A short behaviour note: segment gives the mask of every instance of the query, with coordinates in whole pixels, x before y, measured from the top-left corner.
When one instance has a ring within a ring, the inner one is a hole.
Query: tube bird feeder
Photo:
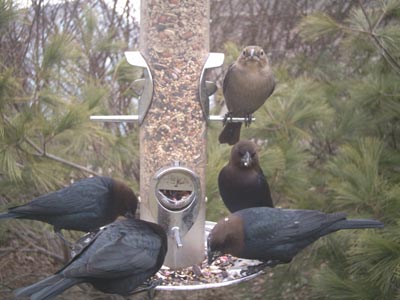
[[[125,52],[129,64],[144,68],[144,78],[139,80],[142,87],[138,116],[91,116],[92,120],[111,122],[140,122],[140,218],[160,224],[168,234],[168,251],[164,264],[170,270],[190,268],[195,265],[201,266],[205,259],[205,239],[214,223],[205,221],[206,204],[205,193],[205,173],[207,161],[206,151],[207,145],[207,124],[208,120],[223,121],[223,116],[209,116],[209,96],[216,91],[216,84],[204,80],[207,69],[218,67],[222,65],[224,58],[223,53],[209,53],[209,0],[199,1],[177,0],[141,0],[140,35],[139,51]],[[236,268],[238,275],[219,282],[174,286],[163,285],[156,288],[163,290],[180,290],[218,287],[250,279],[257,275],[259,271],[242,275],[241,270],[248,265],[256,265],[260,262],[241,260]],[[236,118],[230,122],[243,122],[244,118]]]
[[[141,0],[141,17],[139,49],[149,67],[153,83],[153,91],[140,125],[140,174],[141,218],[161,224],[168,234],[168,252],[164,264],[173,269],[190,266],[201,262],[204,258],[205,190],[205,179],[207,135],[206,117],[202,109],[198,91],[199,77],[209,52],[209,1],[151,0]]]

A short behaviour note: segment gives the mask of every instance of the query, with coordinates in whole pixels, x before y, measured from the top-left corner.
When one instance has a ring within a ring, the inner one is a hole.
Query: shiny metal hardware
[[[171,229],[173,235],[176,242],[177,247],[179,248],[183,247],[183,246],[180,234],[179,227],[176,226]]]
[[[217,91],[217,87],[215,83],[210,81],[205,81],[205,74],[208,69],[219,67],[223,64],[224,58],[224,53],[209,53],[200,75],[199,92],[200,101],[203,113],[205,120],[208,120],[209,112],[209,96],[213,95]]]
[[[97,116],[90,116],[90,120],[94,121],[109,122],[137,122],[139,118],[139,116],[137,115],[99,115]]]
[[[151,72],[149,67],[144,58],[139,51],[126,51],[125,56],[129,64],[139,67],[144,68],[143,73],[144,71],[144,79],[139,79],[135,81],[138,86],[143,86],[141,96],[140,94],[139,109],[139,115],[138,120],[141,125],[143,121],[151,104],[152,99],[153,95],[153,80]]]
[[[194,241],[198,240],[198,233],[202,231],[204,224],[199,221],[199,213],[201,209],[205,209],[205,205],[202,204],[200,178],[194,171],[184,166],[179,162],[174,162],[169,166],[164,167],[157,171],[150,182],[148,207],[151,219],[162,227],[168,235],[168,252],[164,263],[175,268],[187,265],[196,249],[193,249]]]
[[[225,116],[217,115],[211,115],[210,117],[209,115],[209,120],[212,121],[219,121],[221,122],[226,121],[226,123],[230,123],[245,122],[247,121],[247,118],[241,117],[228,117],[225,121]],[[252,117],[251,121],[253,122],[256,120],[255,117]]]
[[[136,92],[140,95],[139,106],[139,115],[106,115],[90,116],[90,120],[96,121],[107,122],[139,122],[141,125],[151,104],[153,93],[153,81],[151,73],[149,67],[146,62],[142,55],[137,51],[128,51],[124,53],[128,62],[128,63],[134,66],[144,68],[144,78],[138,79],[133,82],[133,86]]]

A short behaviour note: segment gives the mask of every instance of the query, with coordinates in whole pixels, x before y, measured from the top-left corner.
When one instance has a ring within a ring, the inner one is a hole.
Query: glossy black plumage
[[[112,293],[127,296],[131,294],[148,279],[156,273],[162,265],[167,251],[167,237],[164,231],[159,225],[141,220],[133,219],[126,219],[117,221],[102,228],[86,246],[65,266],[53,275],[27,287],[18,289],[15,293],[18,297],[28,297],[32,300],[44,300],[51,299],[72,286],[83,282],[92,284],[97,289],[105,293]]]
[[[125,215],[134,216],[138,204],[138,200],[134,193],[128,186],[121,182],[108,177],[93,177],[78,181],[66,188],[40,196],[23,205],[9,208],[7,213],[0,214],[0,219],[10,218],[27,219],[42,221],[53,225],[55,232],[60,233],[61,229],[74,230],[88,232],[96,229],[112,222],[120,215]]]
[[[246,208],[255,207],[263,207],[261,206],[273,207],[273,204],[268,183],[260,166],[256,146],[252,141],[240,141],[232,147],[230,159],[227,165],[222,168],[218,177],[218,183],[220,194],[224,203],[231,213]]]
[[[382,228],[383,224],[376,220],[360,219],[346,220],[346,213],[337,213],[327,214],[322,212],[311,210],[297,210],[262,207],[263,208],[251,208],[239,211],[219,221],[210,234],[208,240],[208,258],[211,263],[216,256],[228,253],[238,257],[250,259],[257,259],[266,263],[271,266],[278,264],[290,262],[297,253],[323,236],[342,229]]]
[[[261,107],[273,92],[275,87],[275,81],[267,56],[261,47],[257,46],[248,46],[243,49],[242,53],[237,59],[229,68],[225,76],[223,83],[223,92],[228,112],[227,117],[248,117]],[[232,145],[239,141],[240,137],[241,123],[233,123],[227,122],[219,136],[219,142]]]

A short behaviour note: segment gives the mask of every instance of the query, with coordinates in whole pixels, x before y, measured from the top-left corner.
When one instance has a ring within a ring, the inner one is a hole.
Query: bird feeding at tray
[[[210,266],[205,258],[201,263],[186,267],[173,269],[165,265],[143,286],[156,286],[154,289],[164,291],[183,291],[216,288],[222,287],[250,280],[264,273],[264,266],[262,261],[237,258],[231,255],[228,255],[217,258]],[[106,227],[102,227],[97,231],[88,233],[81,237],[74,245],[71,251],[71,259],[78,254],[93,241],[93,239]],[[206,221],[205,224],[204,240],[207,241],[208,236],[216,222]],[[203,250],[206,258],[207,246],[206,241]]]
[[[174,270],[164,265],[152,278],[153,281],[162,283],[156,287],[156,290],[177,291],[199,290],[203,289],[218,288],[250,280],[264,273],[264,266],[262,262],[257,260],[241,259],[230,255],[226,255],[216,259],[210,266],[205,258],[201,263],[186,267]],[[216,223],[209,221],[205,221],[205,242],[210,232]],[[204,243],[204,251],[205,257],[207,250],[207,242]]]

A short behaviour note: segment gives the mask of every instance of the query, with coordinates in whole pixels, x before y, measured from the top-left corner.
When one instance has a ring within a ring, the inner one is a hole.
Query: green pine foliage
[[[304,299],[298,296],[304,287],[308,292],[306,299],[333,300],[374,300],[399,299],[400,250],[399,246],[400,178],[400,39],[400,0],[383,1],[359,1],[343,21],[337,21],[322,11],[302,19],[297,28],[303,39],[313,45],[325,44],[316,57],[297,57],[277,66],[274,71],[278,83],[274,93],[260,110],[255,113],[256,120],[250,127],[242,129],[242,138],[254,139],[260,146],[260,162],[271,187],[274,201],[280,207],[316,209],[328,212],[343,211],[353,218],[375,218],[385,223],[385,230],[351,230],[336,233],[322,239],[299,254],[289,266],[279,266],[272,269],[264,291],[266,298],[281,299]],[[225,47],[230,50],[229,58],[238,52],[239,46],[235,49],[231,43]],[[211,193],[211,206],[219,194]],[[219,153],[221,160],[226,160],[225,154]],[[216,126],[211,128],[212,132],[221,128]],[[208,174],[212,173],[220,171],[213,168]]]
[[[340,265],[335,257],[327,257],[327,264],[313,275],[312,294],[317,299],[394,299],[399,291],[398,271],[400,266],[399,229],[400,180],[398,170],[399,139],[400,135],[398,107],[400,103],[400,92],[398,83],[400,79],[398,50],[400,46],[400,42],[397,38],[400,26],[399,13],[400,1],[369,1],[369,5],[360,3],[342,24],[333,22],[331,30],[319,29],[320,22],[314,22],[314,16],[306,17],[299,26],[301,34],[306,38],[321,38],[323,34],[334,34],[340,36],[339,61],[347,63],[341,73],[346,76],[334,83],[341,94],[339,113],[344,110],[352,113],[341,120],[339,116],[335,122],[339,127],[332,126],[332,131],[340,130],[330,142],[334,150],[321,167],[325,170],[326,188],[330,195],[328,200],[329,210],[344,210],[351,216],[373,217],[382,220],[385,224],[385,230],[369,230],[353,236]]]
[[[255,113],[256,120],[250,127],[242,129],[242,138],[253,139],[259,146],[260,162],[271,188],[274,201],[280,207],[315,209],[328,212],[344,211],[354,218],[366,217],[380,219],[386,224],[383,230],[351,230],[336,233],[322,239],[306,249],[289,264],[267,270],[266,288],[262,291],[264,298],[278,299],[361,300],[400,300],[400,217],[400,0],[359,1],[343,21],[338,21],[322,11],[303,18],[296,31],[312,47],[319,49],[318,55],[306,57],[298,56],[278,64],[272,62],[277,81],[276,90],[263,107]],[[103,124],[89,121],[90,114],[133,114],[137,109],[134,99],[137,95],[133,81],[141,76],[141,71],[129,65],[123,57],[123,50],[132,50],[132,41],[125,37],[133,34],[132,28],[117,19],[107,24],[113,14],[101,15],[95,1],[82,1],[74,16],[64,19],[59,14],[52,22],[45,5],[36,7],[36,13],[17,9],[12,1],[0,0],[0,210],[25,202],[36,196],[63,186],[76,179],[98,174],[122,178],[138,190],[138,134],[136,124]],[[218,172],[229,160],[230,148],[217,142],[221,124],[211,124],[208,132],[207,199],[207,219],[215,221],[229,213],[220,199],[217,182]],[[225,44],[226,67],[237,57],[242,46],[229,42]],[[0,242],[13,239],[7,224],[23,225],[16,222],[0,224]],[[44,232],[38,223],[32,222],[31,231]],[[220,106],[221,92],[219,90],[215,106],[216,114]],[[48,23],[36,22],[45,15]],[[17,27],[19,39],[13,39]]]
[[[0,191],[1,211],[7,206],[29,200],[35,196],[70,184],[71,180],[96,175],[106,175],[124,179],[137,189],[138,169],[138,143],[137,126],[133,124],[106,124],[90,121],[89,116],[99,114],[134,114],[136,109],[134,99],[137,95],[129,85],[142,74],[131,65],[128,69],[126,60],[123,56],[123,48],[127,46],[127,42],[110,28],[103,30],[107,19],[90,8],[84,4],[77,10],[82,17],[72,16],[64,20],[69,10],[51,20],[49,12],[54,8],[48,4],[38,5],[34,15],[29,9],[19,10],[12,5],[12,1],[0,0],[0,27],[1,33],[0,62],[0,174],[3,185]],[[17,26],[20,31],[20,39],[27,39],[24,45],[26,52],[24,59],[17,58],[18,52],[10,50],[20,42],[11,39]],[[46,23],[41,23],[35,19],[46,15]],[[18,193],[11,192],[11,185]],[[18,61],[19,65],[11,64]]]

